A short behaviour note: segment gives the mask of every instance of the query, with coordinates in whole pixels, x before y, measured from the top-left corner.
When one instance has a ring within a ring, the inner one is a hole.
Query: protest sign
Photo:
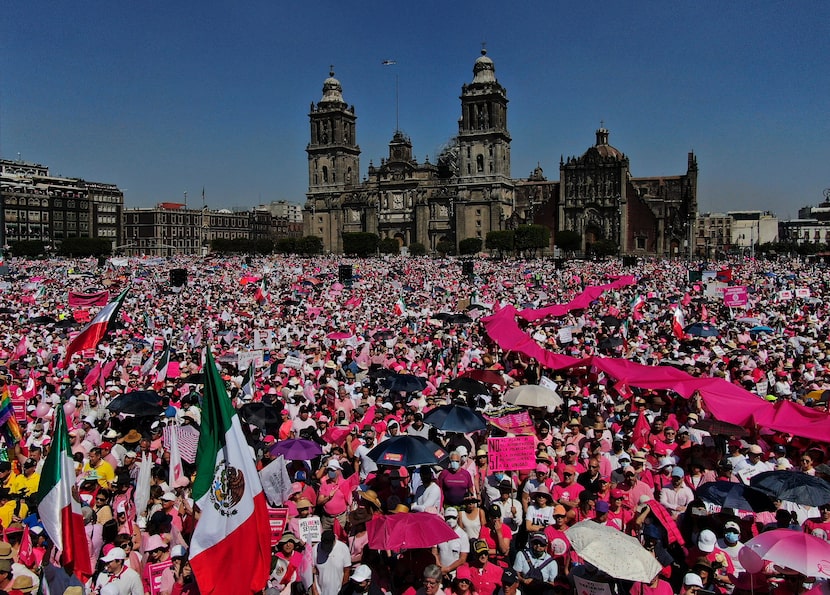
[[[168,559],[168,560],[154,564],[149,564],[146,570],[150,580],[150,595],[160,595],[161,580],[163,571],[172,565],[172,559]]]
[[[270,542],[272,547],[278,543],[284,532],[287,524],[288,510],[287,508],[279,507],[273,508],[268,506],[269,525],[271,534],[270,535]]]
[[[535,452],[536,438],[532,436],[516,436],[518,437],[488,438],[488,454],[490,471],[512,471],[533,468],[535,464]]]
[[[312,516],[298,519],[299,532],[299,536],[304,542],[309,544],[314,543],[318,543],[321,539],[321,535],[322,531],[320,518],[315,516]]]
[[[723,293],[724,305],[731,307],[737,307],[746,305],[748,300],[748,294],[746,286],[731,286],[724,288]]]
[[[263,360],[264,352],[260,348],[259,350],[242,351],[237,354],[237,369],[241,371],[247,370],[253,361],[255,367],[261,367],[263,364]]]
[[[577,594],[580,595],[613,595],[609,584],[593,581],[577,576],[573,576]]]

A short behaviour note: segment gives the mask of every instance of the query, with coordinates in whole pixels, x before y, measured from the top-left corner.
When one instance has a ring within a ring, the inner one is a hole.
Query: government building
[[[697,162],[693,153],[688,153],[685,174],[639,178],[632,177],[628,156],[609,144],[609,131],[601,126],[596,132],[596,143],[580,155],[560,159],[558,181],[548,181],[539,166],[525,179],[512,178],[507,90],[497,81],[493,60],[483,51],[474,64],[472,81],[461,86],[461,112],[454,141],[432,162],[415,160],[411,140],[397,129],[388,145],[388,153],[377,166],[370,162],[365,179],[361,181],[356,109],[344,100],[342,87],[332,71],[323,84],[323,97],[309,109],[310,139],[306,149],[308,160],[308,190],[303,212],[303,234],[321,237],[326,252],[343,253],[342,233],[369,232],[397,240],[403,248],[419,242],[431,253],[442,242],[456,245],[468,238],[486,239],[487,232],[540,223],[551,229],[552,246],[556,232],[567,230],[579,233],[582,251],[589,254],[594,242],[613,242],[625,256],[688,256],[692,251],[697,213]]]

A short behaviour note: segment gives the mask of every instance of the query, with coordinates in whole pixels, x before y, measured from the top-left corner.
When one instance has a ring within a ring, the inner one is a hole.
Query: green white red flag
[[[205,595],[241,595],[254,593],[264,588],[270,572],[270,534],[267,504],[251,450],[246,442],[238,416],[232,406],[210,350],[206,349],[205,378],[201,430],[197,453],[197,469],[193,489],[193,497],[202,512],[191,540],[190,562],[201,593]]]
[[[37,495],[39,516],[47,534],[60,552],[62,565],[83,580],[92,575],[89,547],[81,511],[81,503],[75,483],[75,463],[73,459],[63,411],[58,408],[59,414],[55,414],[55,426],[52,442],[52,448],[44,463]]]
[[[88,349],[94,348],[99,344],[115,321],[128,291],[126,288],[116,299],[105,306],[95,317],[70,343],[67,347],[65,356],[62,364],[65,368],[69,363],[74,353]]]

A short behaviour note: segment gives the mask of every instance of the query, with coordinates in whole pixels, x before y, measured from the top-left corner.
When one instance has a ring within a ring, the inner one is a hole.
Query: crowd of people
[[[573,262],[476,260],[473,276],[462,275],[460,261],[407,258],[348,260],[339,257],[175,259],[114,259],[101,268],[96,261],[14,261],[0,286],[0,371],[23,433],[19,440],[5,432],[7,455],[0,463],[0,593],[195,594],[202,590],[188,563],[188,547],[200,514],[191,497],[195,444],[200,433],[203,351],[211,348],[260,470],[274,461],[279,443],[299,438],[315,442],[323,453],[286,462],[292,484],[284,502],[271,502],[287,509],[285,529],[275,537],[266,594],[571,593],[580,579],[616,595],[725,594],[769,590],[781,595],[826,590],[826,581],[766,559],[762,568],[745,568],[739,555],[746,541],[770,529],[801,531],[826,541],[830,532],[830,499],[816,506],[770,497],[770,506],[726,507],[700,498],[700,486],[717,481],[745,484],[763,471],[781,470],[830,480],[828,442],[755,425],[718,425],[700,397],[684,398],[670,389],[621,388],[609,374],[589,368],[550,369],[520,350],[506,350],[485,328],[489,316],[508,305],[530,310],[570,302],[585,290],[627,274],[636,280],[606,291],[587,305],[558,316],[517,322],[535,347],[579,358],[596,356],[680,369],[696,378],[720,378],[765,402],[797,402],[823,421],[830,392],[830,308],[824,263],[743,259],[713,263],[647,259],[624,269],[619,260]],[[93,576],[66,573],[38,517],[38,486],[58,415],[66,415]],[[540,383],[555,390],[562,401],[547,407],[512,407],[532,422],[523,433],[535,438],[535,461],[528,468],[491,470],[487,439],[513,435],[498,423],[470,432],[445,432],[424,422],[426,414],[444,404],[458,404],[490,417],[503,414],[507,390]],[[586,520],[635,537],[663,569],[651,582],[622,581],[583,559],[572,545],[567,531]],[[374,519],[426,512],[457,536],[428,547],[385,550],[368,544]],[[67,294],[109,291],[110,299],[129,289],[114,328],[96,348],[75,353],[63,367],[68,343],[99,308],[68,306]],[[435,464],[411,467],[377,464],[372,448],[402,434],[428,438],[448,454]],[[138,390],[158,393],[159,411],[125,414],[107,408],[113,399]],[[718,289],[726,284],[747,287],[747,304],[729,308]],[[412,374],[422,382],[419,390],[392,390],[385,380],[390,374]],[[184,473],[171,473],[170,432],[182,439]],[[717,331],[691,334],[676,330],[678,307],[687,323],[703,322]],[[481,389],[451,387],[458,377],[482,378]],[[187,284],[171,287],[169,269],[186,268]],[[337,277],[343,263],[353,266],[351,279]],[[259,417],[245,415],[253,402]],[[689,272],[716,271],[700,278]]]

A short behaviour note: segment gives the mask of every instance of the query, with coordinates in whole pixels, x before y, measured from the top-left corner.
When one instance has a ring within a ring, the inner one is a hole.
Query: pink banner
[[[514,471],[534,468],[536,463],[535,451],[536,441],[536,436],[519,436],[511,437],[488,438],[488,467],[491,472],[500,471]]]
[[[505,432],[517,435],[531,434],[535,434],[535,426],[528,412],[525,410],[492,417],[485,415],[485,417],[490,424]]]
[[[728,307],[738,307],[746,305],[748,301],[748,294],[746,286],[731,286],[723,289],[724,305]]]
[[[109,292],[105,290],[104,291],[88,294],[70,291],[68,295],[68,306],[73,307],[106,306],[109,302]]]

